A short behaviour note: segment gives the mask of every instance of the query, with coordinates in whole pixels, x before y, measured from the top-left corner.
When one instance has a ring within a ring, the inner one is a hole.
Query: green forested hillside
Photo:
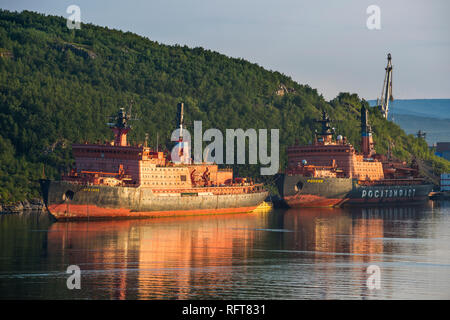
[[[106,124],[108,116],[116,112],[119,107],[127,107],[130,100],[134,100],[133,113],[141,119],[135,123],[129,139],[135,142],[142,142],[147,131],[150,136],[150,144],[154,146],[158,132],[160,144],[171,148],[170,135],[175,126],[176,104],[181,101],[185,102],[187,123],[202,119],[204,128],[280,128],[281,162],[285,161],[284,148],[295,142],[306,143],[313,139],[314,124],[311,120],[319,117],[321,109],[328,111],[333,119],[342,120],[335,123],[338,133],[348,136],[351,142],[358,146],[359,136],[359,110],[363,102],[354,94],[342,94],[328,103],[315,89],[297,83],[281,73],[268,71],[257,65],[241,59],[234,59],[205,49],[182,46],[167,46],[133,34],[82,23],[81,30],[68,30],[64,18],[28,12],[16,13],[0,10],[0,203],[11,202],[38,195],[38,179],[42,177],[44,170],[47,177],[56,177],[72,164],[70,143],[111,139],[111,133]],[[398,126],[382,119],[378,111],[372,110],[372,123],[377,149],[384,153],[390,138],[395,141],[395,155],[409,160],[411,151],[425,158],[433,158],[436,169],[450,171],[449,163],[434,158],[429,154],[425,143],[405,134]],[[251,166],[235,167],[237,174],[257,176],[259,169]],[[275,94],[280,85],[285,85],[287,93],[282,96]]]

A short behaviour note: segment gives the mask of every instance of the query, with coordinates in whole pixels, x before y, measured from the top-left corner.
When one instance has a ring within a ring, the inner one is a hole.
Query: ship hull
[[[50,214],[58,220],[129,218],[180,216],[209,214],[252,212],[268,195],[267,191],[251,193],[225,194],[216,195],[210,194],[203,195],[199,193],[178,193],[156,194],[149,188],[133,187],[85,186],[62,181],[41,180],[41,187],[45,205]]]
[[[354,179],[348,178],[317,178],[305,177],[301,175],[280,175],[278,186],[279,192],[286,204],[290,207],[318,207],[362,205],[377,205],[399,203],[410,203],[426,201],[433,187],[431,184],[413,184],[391,183],[386,185],[366,186],[359,185]]]

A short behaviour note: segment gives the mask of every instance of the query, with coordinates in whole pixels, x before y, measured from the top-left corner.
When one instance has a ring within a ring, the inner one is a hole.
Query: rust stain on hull
[[[235,213],[244,213],[253,211],[257,206],[233,208],[209,209],[188,210],[168,211],[133,211],[129,209],[121,208],[104,208],[93,205],[87,205],[61,204],[59,205],[50,205],[48,208],[49,212],[58,220],[82,220],[89,219],[124,218],[139,218],[162,217],[171,217],[178,216],[199,215]]]
[[[308,194],[304,195],[286,196],[284,199],[289,206],[294,208],[297,207],[328,207],[337,206],[344,201],[343,199],[329,198],[323,196],[313,195],[309,195]]]

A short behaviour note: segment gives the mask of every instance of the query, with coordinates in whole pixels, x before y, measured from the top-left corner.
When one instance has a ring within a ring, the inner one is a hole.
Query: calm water
[[[75,299],[418,299],[450,299],[450,202],[431,202],[425,206],[369,209],[316,209],[275,211],[260,213],[106,222],[51,222],[46,213],[32,213],[13,215],[0,215],[0,298]],[[81,268],[81,290],[67,290],[67,267],[74,264]],[[381,290],[369,290],[365,284],[369,275],[365,272],[370,264],[380,267]]]

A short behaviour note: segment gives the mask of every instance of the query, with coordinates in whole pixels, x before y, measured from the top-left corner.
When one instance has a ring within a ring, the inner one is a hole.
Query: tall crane
[[[392,54],[388,53],[387,58],[388,60],[387,65],[385,69],[386,70],[381,96],[378,100],[377,98],[377,103],[378,107],[383,114],[386,119],[388,118],[389,106],[389,101],[393,101],[394,99],[392,93],[392,72],[393,68],[391,60],[391,55]]]

